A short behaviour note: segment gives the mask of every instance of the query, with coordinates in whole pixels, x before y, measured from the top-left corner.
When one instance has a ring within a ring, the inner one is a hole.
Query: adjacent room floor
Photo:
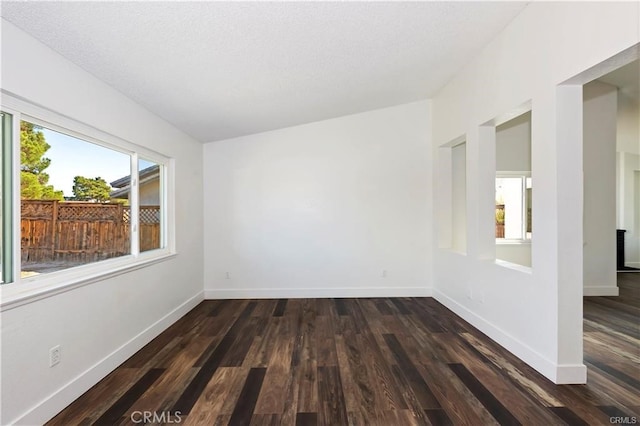
[[[598,297],[585,300],[584,344],[589,384],[556,386],[431,298],[240,300],[203,302],[55,417],[49,424],[139,424],[144,417],[155,423],[258,425],[327,425],[358,424],[396,425],[429,424],[502,425],[611,424],[610,417],[640,417],[640,274],[620,273],[620,297]]]

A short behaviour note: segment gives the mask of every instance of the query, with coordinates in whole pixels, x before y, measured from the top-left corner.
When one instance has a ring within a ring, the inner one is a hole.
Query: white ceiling
[[[12,2],[2,1],[2,16],[86,70],[202,142],[207,142],[291,126],[432,97],[448,81],[527,5],[521,2],[303,2]]]

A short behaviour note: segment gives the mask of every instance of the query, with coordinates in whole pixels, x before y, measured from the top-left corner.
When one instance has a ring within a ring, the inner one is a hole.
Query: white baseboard
[[[582,365],[559,365],[549,360],[522,342],[502,330],[438,290],[434,288],[433,293],[435,299],[444,305],[466,321],[477,328],[493,340],[509,351],[556,384],[582,384],[586,383],[586,366]]]
[[[44,424],[72,402],[97,383],[107,375],[180,318],[190,311],[204,299],[203,292],[199,292],[151,325],[117,349],[48,397],[38,403],[32,408],[21,416],[7,424],[26,425]]]
[[[625,262],[625,266],[630,267],[636,268],[640,268],[640,262]]]
[[[619,296],[619,288],[616,286],[585,286],[583,290],[583,296]]]
[[[563,365],[558,365],[556,368],[556,379],[553,381],[557,384],[583,384],[587,383],[587,369],[585,365],[581,364],[565,364]]]
[[[239,288],[227,289],[205,289],[204,294],[205,299],[266,299],[289,298],[360,298],[383,297],[432,297],[432,289],[425,287],[373,287],[365,288],[359,287],[355,288],[249,288],[243,289]]]

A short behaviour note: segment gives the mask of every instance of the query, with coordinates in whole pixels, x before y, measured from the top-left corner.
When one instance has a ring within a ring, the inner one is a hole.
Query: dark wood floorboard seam
[[[266,368],[252,368],[250,370],[243,387],[228,424],[230,426],[242,426],[249,425],[254,412],[255,407],[264,379],[266,371]]]
[[[640,381],[610,366],[589,357],[585,357],[586,361],[602,371],[634,388],[640,392]]]
[[[173,412],[180,411],[183,415],[188,415],[192,408],[213,375],[222,362],[222,361],[236,339],[239,330],[249,318],[256,305],[256,302],[250,302],[230,329],[217,346],[185,389],[172,408]]]
[[[399,368],[405,376],[419,401],[422,409],[436,409],[441,408],[441,405],[410,359],[394,334],[384,334],[383,337],[389,348],[395,358]]]
[[[295,425],[298,426],[315,426],[318,424],[317,413],[313,412],[314,413],[308,412],[304,412],[300,413],[296,413],[296,421]]]
[[[434,425],[441,426],[448,426],[453,425],[453,423],[447,414],[445,410],[441,409],[425,409],[425,413],[430,422]]]
[[[97,420],[94,424],[97,425],[112,425],[119,422],[120,420],[137,400],[147,391],[164,372],[164,369],[155,368],[151,369],[143,376],[126,392],[106,411]]]
[[[566,407],[550,407],[549,409],[559,418],[563,420],[567,425],[572,426],[588,426],[588,423],[586,422],[572,411],[572,410]]]
[[[279,299],[273,312],[272,316],[275,317],[281,317],[284,315],[287,304],[288,299]]]
[[[463,364],[453,363],[448,366],[473,394],[494,418],[502,425],[511,425],[516,426],[521,424],[513,414],[489,391],[482,384]]]

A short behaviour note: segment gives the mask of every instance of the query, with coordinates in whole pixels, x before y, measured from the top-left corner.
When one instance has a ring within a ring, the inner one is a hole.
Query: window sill
[[[48,274],[43,276],[24,278],[15,282],[0,286],[0,312],[8,310],[59,294],[93,283],[110,278],[174,258],[177,254],[165,250],[159,252],[142,254],[136,257],[130,256],[102,261]]]
[[[499,259],[496,259],[494,264],[500,267],[508,269],[529,274],[532,274],[532,267],[522,265]]]
[[[511,240],[497,239],[496,240],[496,244],[499,245],[531,245],[531,240],[509,239]]]

